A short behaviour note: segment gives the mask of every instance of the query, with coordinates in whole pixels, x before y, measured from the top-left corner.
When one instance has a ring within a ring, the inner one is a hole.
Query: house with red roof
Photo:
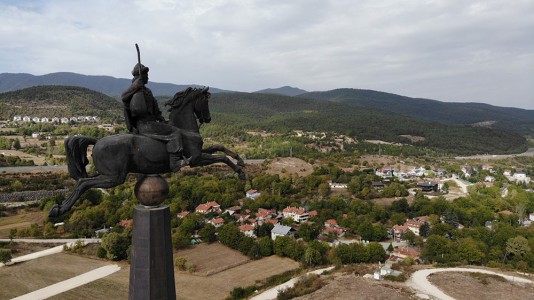
[[[224,219],[222,218],[214,218],[212,219],[208,222],[214,226],[214,227],[218,228],[222,226],[223,224],[224,226]]]
[[[186,217],[186,216],[190,214],[191,213],[187,211],[183,211],[179,213],[177,213],[177,217],[178,219],[182,219]]]
[[[306,221],[309,220],[309,215],[304,208],[300,207],[289,207],[289,206],[284,209],[282,213],[284,218],[291,218],[297,223],[301,223]]]
[[[326,228],[337,228],[339,227],[338,222],[334,219],[327,219],[329,220],[325,221],[325,224],[324,224]]]
[[[240,232],[241,232],[247,236],[252,237],[256,237],[254,231],[255,227],[252,225],[250,225],[246,224],[248,225],[243,225],[239,226],[239,228]]]
[[[416,260],[419,259],[420,255],[420,251],[415,248],[407,246],[403,246],[395,248],[391,254],[390,258],[396,257],[397,258],[403,259],[408,258],[412,258]]]
[[[203,204],[198,205],[195,210],[197,213],[206,214],[210,212],[220,212],[220,206],[217,202],[213,201],[209,202],[207,202]]]
[[[408,227],[409,226],[401,225],[394,225],[392,229],[392,235],[394,239],[394,240],[398,241],[402,240],[403,236],[410,230]]]

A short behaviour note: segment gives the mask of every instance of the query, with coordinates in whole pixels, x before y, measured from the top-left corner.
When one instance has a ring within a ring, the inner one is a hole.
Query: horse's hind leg
[[[227,155],[233,158],[237,161],[237,165],[241,167],[245,167],[245,164],[241,157],[236,153],[230,150],[223,145],[221,144],[218,144],[202,149],[202,153],[212,154],[216,152],[223,152]]]
[[[51,209],[49,213],[49,217],[53,217],[61,215],[67,211],[71,209],[74,204],[84,192],[91,188],[111,188],[123,183],[126,177],[125,175],[116,176],[104,175],[98,175],[98,176],[87,178],[82,178],[78,180],[75,186],[73,193],[60,205],[56,205]]]
[[[227,156],[221,155],[214,155],[203,153],[198,157],[193,159],[190,164],[191,167],[194,167],[210,165],[216,163],[223,163],[227,165],[238,174],[238,178],[242,180],[246,180],[246,176],[241,167],[233,163]]]

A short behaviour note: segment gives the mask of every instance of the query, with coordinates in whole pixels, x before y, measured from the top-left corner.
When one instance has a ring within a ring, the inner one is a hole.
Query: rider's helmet
[[[134,67],[131,73],[132,73],[133,76],[139,76],[139,63],[137,63]],[[141,72],[143,73],[147,73],[149,70],[150,69],[142,64],[141,65]]]

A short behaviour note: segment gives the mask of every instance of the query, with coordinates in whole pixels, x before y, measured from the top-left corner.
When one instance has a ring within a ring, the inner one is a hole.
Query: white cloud
[[[534,62],[534,18],[534,3],[528,0],[508,1],[425,1],[421,0],[391,1],[381,0],[345,1],[245,1],[173,1],[169,0],[131,1],[41,1],[0,1],[0,16],[4,23],[0,30],[0,71],[5,72],[24,72],[36,74],[64,71],[127,78],[136,58],[134,43],[140,43],[143,62],[151,67],[151,80],[181,84],[203,84],[221,88],[246,91],[289,85],[309,90],[325,90],[343,87],[372,89],[445,101],[472,101],[534,109],[533,88],[528,79],[532,77]]]

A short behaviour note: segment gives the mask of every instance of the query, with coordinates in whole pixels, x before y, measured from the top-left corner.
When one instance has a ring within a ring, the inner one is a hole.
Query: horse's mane
[[[184,90],[180,91],[175,94],[173,98],[165,102],[165,106],[170,106],[171,108],[172,109],[180,106],[184,104],[185,103],[183,103],[187,96],[193,89],[192,87],[189,87]]]

